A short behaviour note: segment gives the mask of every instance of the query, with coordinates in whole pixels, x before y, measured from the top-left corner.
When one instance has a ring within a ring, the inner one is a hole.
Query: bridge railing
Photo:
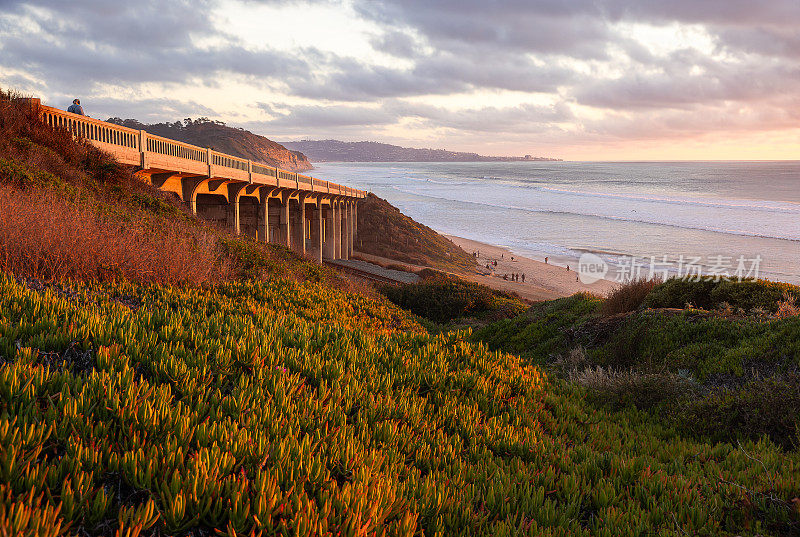
[[[140,131],[108,123],[88,117],[70,113],[44,106],[40,106],[40,113],[43,121],[55,128],[62,128],[72,133],[77,137],[89,140],[94,145],[103,150],[110,153],[119,161],[126,164],[134,165],[140,163],[141,145]]]
[[[365,192],[253,161],[134,129],[113,124],[46,106],[39,105],[40,114],[44,122],[56,128],[63,128],[79,138],[86,139],[99,148],[111,154],[121,163],[148,169],[161,169],[172,171],[293,188],[299,190],[362,198],[366,196]]]

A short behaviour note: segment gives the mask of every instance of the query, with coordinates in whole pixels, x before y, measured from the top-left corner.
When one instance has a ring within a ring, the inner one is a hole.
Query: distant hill
[[[305,155],[298,151],[293,151],[274,141],[246,130],[227,126],[222,122],[201,118],[193,120],[189,118],[182,122],[149,124],[143,124],[134,119],[109,118],[108,122],[147,132],[156,135],[174,139],[203,147],[210,147],[215,150],[280,167],[290,171],[302,171],[309,170],[313,167]]]
[[[562,160],[542,157],[533,157],[529,155],[522,157],[501,157],[485,156],[475,153],[457,152],[441,149],[407,148],[389,144],[368,141],[352,142],[345,142],[337,140],[300,140],[302,141],[282,142],[287,148],[303,152],[313,161],[320,162],[482,162],[505,161],[551,161]]]

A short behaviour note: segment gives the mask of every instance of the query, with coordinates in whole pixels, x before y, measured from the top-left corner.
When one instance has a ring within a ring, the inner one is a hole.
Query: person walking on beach
[[[545,257],[544,260],[545,264],[548,264],[548,257]]]
[[[567,265],[566,268],[567,271],[571,270],[570,269],[569,265]]]
[[[69,106],[67,110],[68,112],[80,115],[85,115],[79,99],[78,100],[77,98],[73,100],[73,105]]]

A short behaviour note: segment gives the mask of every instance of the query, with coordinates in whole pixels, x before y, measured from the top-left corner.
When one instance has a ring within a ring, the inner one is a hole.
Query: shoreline
[[[591,284],[585,284],[577,280],[578,274],[571,265],[568,271],[566,266],[554,259],[554,263],[548,263],[518,254],[508,248],[452,235],[444,235],[445,237],[469,253],[480,252],[477,260],[483,272],[488,274],[473,274],[467,275],[470,280],[504,291],[514,292],[525,298],[536,301],[566,297],[579,292],[586,292],[600,296],[604,296],[617,287],[617,283],[604,279]],[[504,280],[502,276],[511,273],[525,274],[525,282]],[[485,267],[488,261],[493,269],[489,272]],[[497,260],[497,266],[492,265]]]

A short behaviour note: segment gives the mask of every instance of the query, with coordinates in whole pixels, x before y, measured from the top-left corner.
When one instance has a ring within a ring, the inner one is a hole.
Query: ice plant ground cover
[[[200,288],[121,283],[37,285],[0,274],[0,526],[13,535],[89,534],[94,535],[205,534],[356,535],[787,535],[799,529],[795,499],[800,491],[800,454],[781,450],[768,441],[709,444],[690,439],[634,409],[612,412],[587,404],[584,390],[547,376],[515,355],[491,351],[462,331],[432,336],[389,303],[313,283],[276,278],[267,283],[224,283]]]

